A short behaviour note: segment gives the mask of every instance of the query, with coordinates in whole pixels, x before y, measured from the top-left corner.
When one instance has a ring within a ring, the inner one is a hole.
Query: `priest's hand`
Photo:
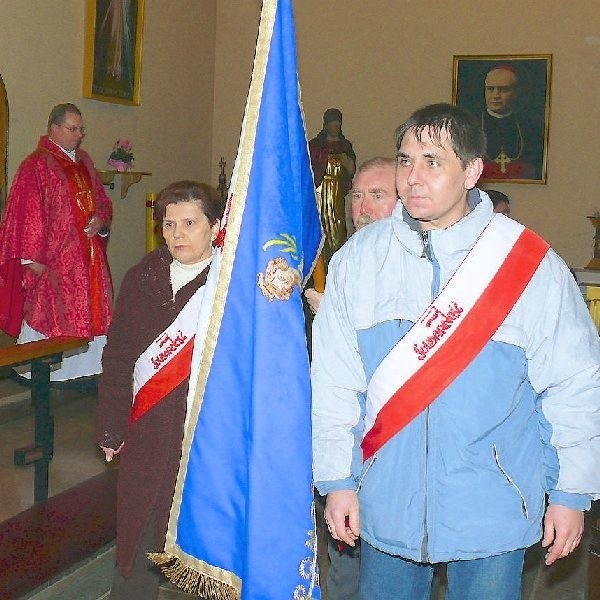
[[[118,454],[119,454],[122,449],[124,445],[123,441],[118,448],[116,450],[108,447],[100,446],[100,448],[104,451],[105,455],[106,462],[111,462],[114,457]]]
[[[573,509],[557,504],[552,504],[548,506],[544,519],[544,536],[542,540],[542,546],[548,549],[545,559],[545,564],[550,565],[560,558],[564,558],[576,549],[580,542],[584,531],[584,515],[582,511]]]
[[[353,547],[360,534],[360,525],[358,496],[354,490],[341,490],[330,492],[327,496],[326,505],[324,515],[330,533],[334,539],[339,540]]]
[[[105,228],[105,224],[101,218],[97,216],[93,216],[88,223],[84,229],[85,234],[86,233],[87,237],[91,238]]]
[[[42,274],[46,269],[46,265],[36,262],[30,262],[23,265],[25,266],[33,271],[38,276]]]

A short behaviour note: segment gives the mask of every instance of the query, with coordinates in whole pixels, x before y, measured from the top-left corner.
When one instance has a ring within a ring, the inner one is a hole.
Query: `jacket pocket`
[[[518,494],[521,501],[521,508],[524,516],[527,520],[529,517],[527,503],[525,498],[521,490],[514,480],[503,466],[500,459],[496,444],[493,444],[492,448],[493,448],[494,459],[497,466],[505,478],[511,486]]]

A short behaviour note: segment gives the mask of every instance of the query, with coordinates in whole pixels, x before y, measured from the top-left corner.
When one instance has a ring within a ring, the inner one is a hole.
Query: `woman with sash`
[[[97,442],[109,462],[118,454],[120,461],[117,499],[117,532],[116,569],[110,598],[149,599],[157,597],[161,571],[146,558],[146,553],[163,549],[181,453],[192,352],[198,312],[213,254],[213,246],[225,205],[214,188],[192,181],[181,181],[168,186],[159,193],[155,208],[162,221],[162,229],[166,244],[147,255],[127,273],[122,283],[103,358],[103,374],[100,381],[96,428]]]

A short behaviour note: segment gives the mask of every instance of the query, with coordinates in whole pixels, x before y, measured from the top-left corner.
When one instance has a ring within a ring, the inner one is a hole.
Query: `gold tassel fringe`
[[[183,564],[180,559],[167,552],[161,552],[159,553],[148,553],[147,556],[152,562],[159,566],[169,581],[187,593],[203,597],[207,600],[240,600],[240,594],[238,590],[231,586],[197,571]]]

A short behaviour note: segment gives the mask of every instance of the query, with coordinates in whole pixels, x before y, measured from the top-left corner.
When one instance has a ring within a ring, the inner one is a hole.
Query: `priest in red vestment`
[[[63,359],[61,368],[51,373],[52,380],[65,380],[101,372],[101,354],[111,317],[112,301],[112,284],[106,254],[106,238],[112,214],[112,206],[89,155],[79,147],[85,134],[81,112],[74,104],[60,104],[53,108],[48,119],[48,135],[40,138],[37,149],[22,162],[15,176],[0,227],[0,327],[18,339],[18,343],[59,336],[76,336],[90,338],[89,350]]]

